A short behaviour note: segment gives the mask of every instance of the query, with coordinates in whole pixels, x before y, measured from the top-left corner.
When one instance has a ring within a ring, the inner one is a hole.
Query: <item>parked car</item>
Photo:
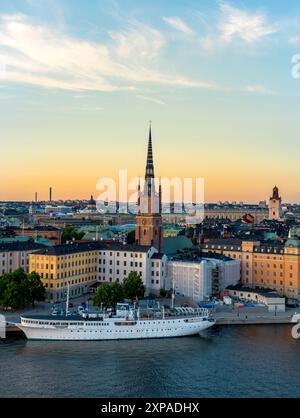
[[[299,304],[296,302],[289,302],[285,305],[289,308],[295,308],[299,307]]]

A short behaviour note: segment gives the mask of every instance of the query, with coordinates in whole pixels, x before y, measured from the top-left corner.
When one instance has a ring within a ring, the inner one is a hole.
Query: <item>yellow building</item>
[[[29,255],[29,272],[35,271],[39,274],[47,291],[48,300],[52,302],[60,301],[66,299],[66,291],[69,284],[70,288],[70,297],[77,297],[82,295],[88,293],[90,286],[97,281],[97,277],[99,258],[99,243],[74,243],[74,244],[55,246],[34,252]]]
[[[240,260],[241,264],[241,281],[244,286],[255,288],[274,289],[280,294],[292,299],[300,299],[300,241],[297,237],[295,227],[290,230],[289,238],[285,244],[267,243],[262,243],[258,241],[244,241],[237,239],[220,239],[207,242],[202,245],[202,251],[205,253],[214,253],[223,254],[234,259]]]

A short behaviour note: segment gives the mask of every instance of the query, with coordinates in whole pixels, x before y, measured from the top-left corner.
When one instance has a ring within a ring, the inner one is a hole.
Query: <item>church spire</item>
[[[152,134],[151,123],[150,121],[147,158],[145,177],[145,184],[141,193],[141,187],[139,182],[138,191],[138,204],[137,223],[135,233],[135,240],[138,245],[148,246],[152,246],[160,252],[162,249],[162,234],[161,197],[162,193],[160,184],[159,189],[159,193],[156,193],[155,188],[155,182],[153,158],[152,145]]]
[[[154,178],[154,167],[153,160],[152,141],[152,135],[151,122],[150,120],[149,134],[148,145],[147,160],[145,178],[146,180]]]

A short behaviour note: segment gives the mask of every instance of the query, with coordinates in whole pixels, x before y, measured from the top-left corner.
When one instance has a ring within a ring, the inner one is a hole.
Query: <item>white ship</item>
[[[27,338],[31,340],[110,340],[133,339],[142,339],[176,337],[181,337],[195,335],[208,328],[214,325],[215,321],[210,318],[209,310],[201,308],[175,308],[170,312],[165,314],[164,309],[159,318],[159,312],[157,312],[151,317],[143,315],[140,311],[123,304],[119,304],[116,315],[102,313],[96,314],[82,313],[81,315],[49,316],[21,316],[21,324],[16,324],[24,333]]]

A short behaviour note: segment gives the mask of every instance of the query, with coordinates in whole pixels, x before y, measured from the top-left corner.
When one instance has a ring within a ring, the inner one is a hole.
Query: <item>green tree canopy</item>
[[[166,290],[162,288],[160,290],[160,296],[164,298],[167,296],[167,290]]]
[[[33,307],[34,307],[34,305],[35,301],[40,302],[45,300],[46,298],[46,290],[39,275],[35,272],[33,272],[27,275],[29,291],[30,301]]]
[[[38,274],[36,273],[26,274],[22,268],[15,271],[16,272],[4,274],[0,281],[0,305],[6,308],[19,309],[31,304],[33,307],[35,301],[44,301],[46,297],[46,291]]]
[[[112,305],[114,306],[118,303],[123,301],[124,297],[124,291],[123,286],[119,283],[115,282],[111,284],[112,300]]]
[[[84,236],[84,232],[78,232],[76,229],[73,225],[66,225],[66,226],[62,232],[62,242],[63,244],[67,242],[68,241],[77,240],[81,240],[83,237]]]
[[[93,301],[94,305],[94,306],[99,307],[102,305],[105,309],[111,306],[112,302],[112,294],[111,285],[108,283],[101,283],[97,291]]]
[[[124,295],[125,297],[133,300],[135,298],[140,298],[144,296],[145,291],[145,287],[143,283],[142,279],[138,273],[136,272],[131,272],[128,276],[124,281],[123,287],[124,291]]]
[[[100,307],[101,305],[106,309],[109,307],[114,307],[118,302],[122,302],[124,298],[124,294],[123,287],[122,285],[116,282],[112,283],[101,283],[94,298],[94,306]]]
[[[126,240],[127,244],[134,244],[135,242],[135,230],[131,230],[133,231],[128,232],[126,236]]]

